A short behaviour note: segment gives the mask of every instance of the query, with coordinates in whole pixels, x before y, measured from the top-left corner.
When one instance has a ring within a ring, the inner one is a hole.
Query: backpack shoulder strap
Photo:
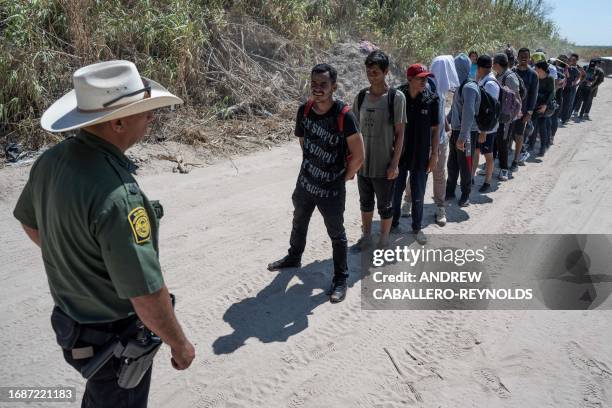
[[[501,86],[505,86],[506,85],[506,81],[509,76],[514,72],[509,69],[508,68],[500,78],[501,82]]]
[[[462,97],[462,91],[464,86],[471,82],[476,82],[468,78],[460,85],[459,90],[459,96]]]
[[[487,75],[488,76],[484,78],[482,85],[478,85],[480,86],[484,88],[484,87],[488,82],[493,81],[499,85],[500,85],[499,81],[495,78],[491,77]]]
[[[367,92],[369,88],[362,88],[364,89],[360,90],[358,95],[357,102],[357,111],[360,111],[362,105],[365,98]]]
[[[339,134],[343,134],[344,130],[344,120],[346,115],[351,109],[351,107],[347,104],[343,104],[342,102],[338,102],[341,107],[338,114],[337,121],[337,126],[338,132]]]
[[[304,107],[303,116],[304,118],[308,117],[309,113],[312,108],[314,104],[314,100],[310,99],[308,99]]]
[[[423,92],[422,100],[425,104],[429,104],[438,100],[439,100],[437,93],[432,91],[431,89],[426,88]]]
[[[388,108],[390,117],[390,121],[393,126],[395,123],[394,116],[394,103],[395,97],[397,93],[397,89],[393,87],[390,87],[388,93]]]

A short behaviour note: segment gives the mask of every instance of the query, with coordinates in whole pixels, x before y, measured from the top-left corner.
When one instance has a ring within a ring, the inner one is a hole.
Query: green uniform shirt
[[[90,133],[82,131],[77,136],[66,140],[44,153],[32,167],[28,181],[16,205],[14,216],[23,224],[39,231],[43,260],[52,296],[56,305],[76,321],[83,323],[109,322],[125,318],[135,312],[128,298],[154,293],[162,287],[163,281],[158,256],[158,221],[152,205],[140,189],[132,174],[135,166],[117,147]]]

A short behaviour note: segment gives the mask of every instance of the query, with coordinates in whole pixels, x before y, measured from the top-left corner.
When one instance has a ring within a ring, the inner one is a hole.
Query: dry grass
[[[269,145],[289,137],[295,107],[306,86],[310,64],[321,57],[317,52],[336,41],[365,36],[393,51],[401,62],[428,61],[433,55],[474,48],[480,51],[490,51],[510,41],[516,46],[552,46],[560,43],[554,27],[545,17],[544,4],[539,0],[499,0],[493,3],[470,0],[444,0],[433,2],[422,0],[209,0],[202,2],[183,0],[158,0],[151,2],[128,0],[109,0],[102,2],[90,0],[0,0],[0,144],[17,141],[32,150],[60,139],[41,130],[38,121],[43,111],[71,87],[71,73],[81,66],[96,61],[114,59],[127,59],[135,62],[142,74],[162,83],[187,102],[173,114],[162,111],[154,125],[153,138],[201,145],[215,151],[236,151]]]

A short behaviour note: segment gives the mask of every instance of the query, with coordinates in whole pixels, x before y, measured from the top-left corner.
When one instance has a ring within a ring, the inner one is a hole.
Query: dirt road
[[[313,216],[302,270],[271,274],[265,264],[283,255],[287,247],[292,214],[291,197],[301,158],[297,143],[290,144],[194,170],[187,175],[143,171],[139,182],[151,199],[160,199],[166,210],[161,229],[161,261],[169,287],[177,296],[178,315],[199,353],[191,369],[178,373],[170,367],[168,349],[164,347],[156,361],[150,400],[153,407],[398,407],[403,406],[448,407],[466,406],[481,407],[612,407],[612,311],[361,311],[359,283],[355,278],[346,301],[337,305],[328,304],[325,292],[331,280],[331,245],[319,215]],[[443,229],[434,224],[430,181],[426,197],[426,233],[610,233],[612,229],[612,82],[607,80],[594,103],[590,122],[571,123],[559,130],[555,142],[542,162],[531,161],[509,181],[495,186],[493,192],[484,195],[474,192],[470,208],[449,208],[449,224]],[[38,249],[27,240],[11,213],[30,168],[5,168],[0,173],[0,329],[2,345],[0,352],[0,386],[34,386],[77,385],[79,400],[83,389],[83,379],[63,362],[48,321],[52,304]],[[359,237],[359,206],[355,182],[348,184],[346,226],[351,243]],[[350,265],[359,261],[351,254]]]

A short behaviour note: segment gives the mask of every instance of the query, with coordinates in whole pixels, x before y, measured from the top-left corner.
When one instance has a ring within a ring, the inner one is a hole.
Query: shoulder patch
[[[137,244],[141,244],[145,242],[150,241],[151,237],[151,232],[150,223],[148,215],[146,211],[143,207],[137,207],[132,209],[128,215],[128,219],[134,236],[135,241]]]

